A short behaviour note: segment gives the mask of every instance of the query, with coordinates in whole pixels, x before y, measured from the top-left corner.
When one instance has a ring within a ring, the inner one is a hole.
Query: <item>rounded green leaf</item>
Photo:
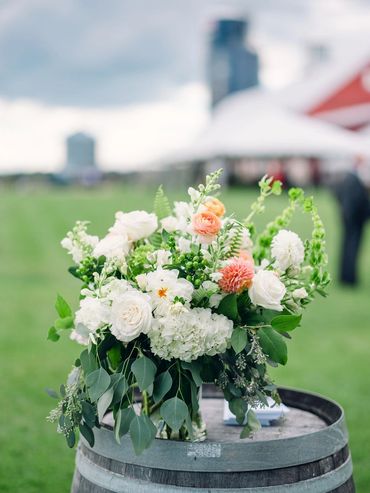
[[[173,397],[163,403],[160,409],[160,414],[164,420],[172,430],[177,431],[180,429],[187,416],[188,412],[188,408],[184,401],[177,397]]]
[[[147,358],[145,355],[139,358],[132,364],[131,369],[132,373],[134,374],[140,390],[143,391],[147,389],[154,381],[155,374],[157,369],[156,366],[151,359]]]
[[[130,424],[129,430],[132,443],[136,454],[138,455],[142,453],[151,443],[154,439],[157,433],[157,429],[148,416],[144,415],[139,416],[135,415]]]
[[[169,391],[171,389],[173,380],[169,371],[166,371],[157,376],[154,382],[153,397],[155,403],[160,402],[163,398]]]
[[[246,347],[248,340],[247,334],[245,330],[240,327],[235,327],[232,333],[231,340],[231,344],[236,354],[239,354]]]
[[[104,393],[110,385],[111,380],[109,374],[102,368],[100,368],[88,374],[86,378],[86,383],[91,401],[96,402]]]

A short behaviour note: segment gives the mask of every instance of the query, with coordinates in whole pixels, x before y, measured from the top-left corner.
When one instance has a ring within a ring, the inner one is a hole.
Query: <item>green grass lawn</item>
[[[80,349],[66,338],[56,344],[46,341],[47,330],[55,318],[53,304],[58,291],[76,306],[79,283],[65,271],[70,264],[69,258],[59,245],[60,240],[76,219],[90,219],[92,233],[102,234],[113,221],[113,213],[119,209],[152,208],[152,190],[117,188],[90,191],[55,189],[33,192],[1,190],[0,201],[0,280],[1,323],[0,338],[0,407],[1,411],[0,432],[0,492],[5,493],[61,493],[69,491],[74,465],[74,451],[67,448],[63,438],[56,434],[54,425],[46,422],[45,417],[54,403],[42,390],[46,387],[59,388]],[[273,373],[279,383],[319,392],[339,401],[346,413],[358,492],[367,493],[370,483],[370,430],[368,417],[370,406],[369,377],[370,317],[370,231],[368,231],[361,258],[361,287],[357,289],[343,289],[333,282],[328,300],[319,299],[307,311],[302,326],[295,332],[293,341],[289,342],[289,361],[287,366]],[[317,199],[327,230],[332,273],[335,274],[340,235],[340,230],[335,204],[327,192],[318,192]],[[226,191],[223,196],[229,210],[235,210],[241,217],[245,216],[255,193],[243,190]],[[304,233],[311,226],[300,215],[295,222],[297,231]],[[271,199],[270,217],[283,205],[283,197]]]

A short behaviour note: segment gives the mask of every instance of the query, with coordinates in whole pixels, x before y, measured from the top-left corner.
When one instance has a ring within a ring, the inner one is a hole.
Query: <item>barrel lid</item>
[[[136,456],[129,436],[124,436],[119,445],[115,440],[111,427],[104,425],[99,429],[94,429],[95,443],[93,450],[97,454],[126,463],[161,469],[170,469],[180,471],[236,472],[241,471],[254,471],[287,467],[312,462],[331,455],[344,447],[348,443],[348,438],[343,409],[335,402],[320,395],[282,387],[279,391],[284,403],[293,410],[286,422],[278,425],[281,429],[280,433],[271,428],[270,438],[267,430],[262,430],[263,437],[258,437],[258,432],[253,439],[228,439],[227,434],[231,434],[230,427],[221,425],[220,430],[220,440],[210,431],[210,438],[203,442],[186,442],[156,439],[149,449],[145,450],[140,456]],[[293,434],[289,431],[289,420],[295,416],[297,420],[306,415],[311,416],[310,426],[306,427],[298,423]],[[217,394],[211,392],[203,398],[206,406],[218,399]],[[207,422],[208,429],[212,429],[212,423]],[[219,421],[222,421],[222,411],[219,415]],[[83,438],[85,446],[89,447]]]

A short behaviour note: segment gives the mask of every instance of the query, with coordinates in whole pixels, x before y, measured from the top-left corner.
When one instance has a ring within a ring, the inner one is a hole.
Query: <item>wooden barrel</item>
[[[343,410],[338,404],[321,396],[301,391],[283,388],[279,391],[283,401],[290,409],[283,421],[271,427],[264,427],[251,438],[240,440],[240,427],[224,426],[223,421],[223,401],[220,395],[213,389],[204,392],[202,402],[202,413],[207,424],[208,436],[206,441],[195,443],[156,439],[152,446],[140,456],[135,455],[128,436],[124,437],[120,445],[115,441],[112,430],[106,425],[95,431],[96,442],[93,449],[81,438],[76,457],[76,467],[71,493],[192,493],[199,492],[282,493],[322,493],[326,492],[353,493],[355,488],[352,476],[352,464],[348,444],[348,437]]]

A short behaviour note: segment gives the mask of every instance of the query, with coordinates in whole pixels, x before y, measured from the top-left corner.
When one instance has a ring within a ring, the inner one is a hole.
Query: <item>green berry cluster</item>
[[[84,283],[88,284],[89,282],[93,281],[95,272],[100,272],[104,264],[105,258],[101,257],[97,259],[93,257],[89,256],[82,260],[80,264],[76,270],[76,276],[81,279]]]
[[[174,263],[179,270],[182,276],[192,283],[196,288],[200,287],[203,282],[208,278],[204,271],[210,264],[208,260],[204,258],[200,252],[189,252],[187,253],[183,253],[174,259]]]

